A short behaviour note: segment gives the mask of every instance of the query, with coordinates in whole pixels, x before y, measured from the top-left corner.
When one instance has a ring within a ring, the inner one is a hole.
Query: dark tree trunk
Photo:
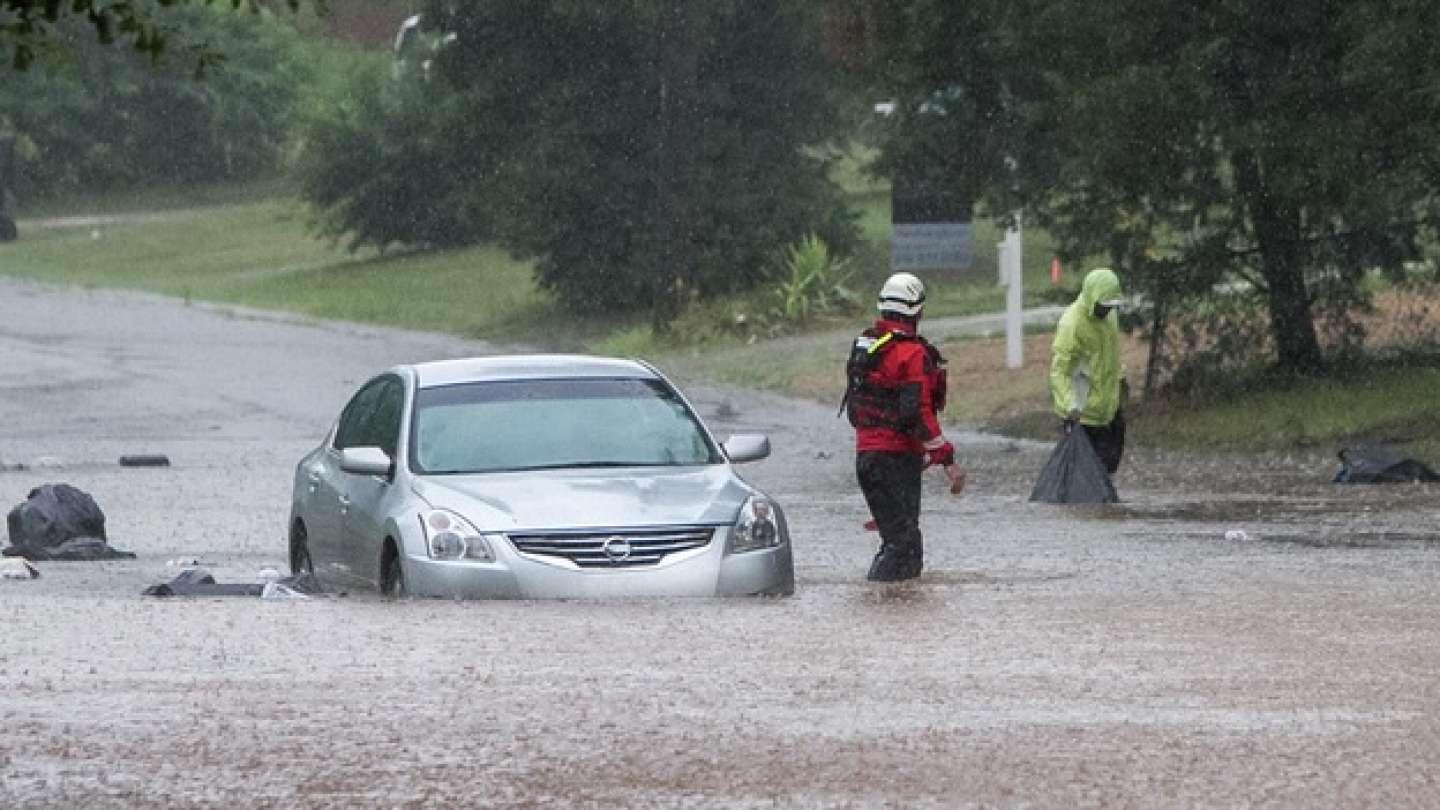
[[[1251,152],[1241,152],[1234,158],[1239,189],[1249,211],[1261,257],[1261,272],[1266,283],[1272,335],[1276,345],[1278,363],[1282,368],[1305,372],[1319,370],[1323,365],[1323,357],[1317,337],[1309,295],[1304,280],[1304,261],[1300,235],[1298,210],[1284,201],[1277,201],[1268,193],[1257,158]]]
[[[1164,356],[1164,338],[1167,325],[1167,299],[1162,295],[1157,297],[1154,303],[1154,309],[1150,334],[1150,342],[1142,391],[1142,399],[1149,400],[1153,395],[1159,372],[1159,365]]]
[[[658,333],[667,333],[671,324],[684,308],[692,254],[676,187],[687,173],[682,164],[693,155],[694,102],[698,70],[698,54],[694,44],[694,11],[685,0],[663,0],[658,38],[659,98],[660,129],[656,165],[656,207],[655,236],[658,241],[656,277],[656,297],[652,304],[652,329]]]

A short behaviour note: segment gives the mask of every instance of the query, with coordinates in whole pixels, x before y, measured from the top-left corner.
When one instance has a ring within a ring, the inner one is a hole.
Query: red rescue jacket
[[[920,454],[943,435],[936,415],[944,408],[947,385],[943,359],[937,349],[912,331],[908,324],[882,318],[856,339],[847,368],[846,412],[856,431],[857,451],[908,452]]]

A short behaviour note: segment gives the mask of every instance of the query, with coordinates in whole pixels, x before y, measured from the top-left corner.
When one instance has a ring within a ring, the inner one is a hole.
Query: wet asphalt
[[[454,338],[313,321],[125,293],[63,289],[0,281],[0,496],[18,504],[32,486],[63,480],[92,493],[106,513],[111,541],[138,558],[97,563],[40,563],[41,579],[0,581],[0,807],[1234,807],[1428,807],[1440,804],[1440,489],[1431,486],[1345,487],[1330,484],[1332,449],[1253,457],[1165,454],[1134,448],[1116,481],[1125,503],[1103,509],[1030,505],[1026,496],[1048,446],[956,432],[972,487],[954,499],[937,471],[925,491],[926,572],[918,582],[880,587],[862,579],[875,543],[854,479],[850,432],[830,407],[709,384],[669,367],[716,433],[767,431],[776,453],[742,472],[785,504],[792,528],[798,591],[789,599],[514,602],[386,601],[368,593],[303,601],[144,598],[140,589],[178,573],[175,561],[201,559],[223,580],[252,579],[263,566],[283,567],[290,475],[358,383],[394,363],[494,352],[496,347]],[[115,460],[127,453],[166,453],[171,467],[122,469]]]

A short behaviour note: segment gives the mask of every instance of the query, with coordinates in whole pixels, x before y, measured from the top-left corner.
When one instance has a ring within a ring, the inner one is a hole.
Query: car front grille
[[[614,569],[643,567],[657,565],[668,556],[705,547],[711,542],[715,529],[708,527],[678,529],[608,532],[514,534],[506,535],[516,549],[525,554],[566,560],[583,569]]]

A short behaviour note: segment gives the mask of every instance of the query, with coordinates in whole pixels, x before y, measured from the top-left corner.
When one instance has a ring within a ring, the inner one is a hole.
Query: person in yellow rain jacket
[[[1092,269],[1085,277],[1080,294],[1061,316],[1054,338],[1050,374],[1050,387],[1055,411],[1064,421],[1064,429],[1068,434],[1077,424],[1086,430],[1098,456],[1112,475],[1118,470],[1125,444],[1125,423],[1122,409],[1124,373],[1119,354],[1119,337],[1117,309],[1123,303],[1120,279],[1110,268]]]

